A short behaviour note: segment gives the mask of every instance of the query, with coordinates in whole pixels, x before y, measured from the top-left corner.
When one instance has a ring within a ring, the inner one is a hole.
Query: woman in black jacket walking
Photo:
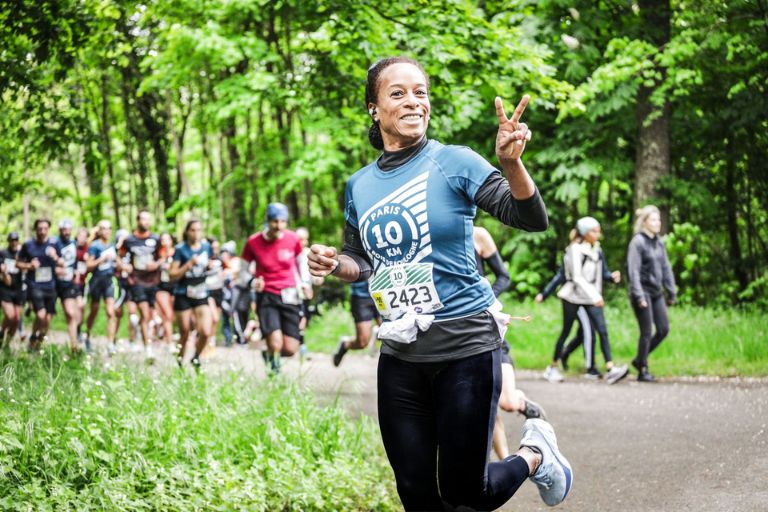
[[[667,307],[676,301],[676,285],[664,244],[659,237],[661,226],[659,209],[651,204],[636,211],[635,234],[629,245],[627,262],[630,291],[630,300],[640,328],[637,357],[631,362],[639,372],[638,381],[652,382],[656,379],[648,370],[648,355],[657,348],[669,332],[669,325]],[[653,334],[654,325],[657,330]],[[667,296],[663,295],[666,289]]]

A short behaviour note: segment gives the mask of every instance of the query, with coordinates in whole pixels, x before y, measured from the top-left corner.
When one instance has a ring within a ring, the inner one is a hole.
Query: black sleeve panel
[[[500,172],[492,172],[474,196],[477,206],[499,220],[506,225],[528,231],[545,231],[548,226],[548,218],[545,206],[537,188],[530,198],[522,200],[517,200],[512,196],[507,179],[502,176]]]
[[[344,232],[344,244],[341,253],[355,261],[358,264],[360,271],[357,281],[367,281],[371,276],[373,272],[372,264],[363,246],[362,241],[359,235],[359,231],[348,222],[346,222]]]
[[[510,275],[498,251],[497,251],[485,260],[489,265],[495,276],[495,280],[492,286],[494,296],[497,297],[509,288],[511,283]]]

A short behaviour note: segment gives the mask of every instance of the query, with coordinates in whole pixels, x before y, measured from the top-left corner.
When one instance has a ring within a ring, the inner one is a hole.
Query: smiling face
[[[429,101],[427,79],[418,67],[409,63],[397,63],[389,66],[382,71],[379,77],[377,96],[377,103],[369,103],[369,109],[375,109],[372,115],[379,123],[385,150],[394,151],[414,145],[425,135],[428,125],[431,107]]]

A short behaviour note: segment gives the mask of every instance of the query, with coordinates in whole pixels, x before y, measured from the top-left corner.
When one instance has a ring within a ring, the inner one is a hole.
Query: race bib
[[[77,272],[82,276],[86,275],[87,271],[87,267],[86,262],[82,261],[78,261],[77,264]]]
[[[205,282],[195,285],[188,285],[186,293],[187,297],[193,299],[204,299],[208,297],[208,289]]]
[[[61,281],[68,282],[73,280],[74,274],[74,269],[71,267],[66,267],[61,271],[61,275],[58,279]]]
[[[431,314],[444,307],[436,291],[433,278],[433,263],[413,263],[407,264],[382,267],[371,280],[369,286],[370,294],[383,318],[390,320],[395,320],[410,312],[418,314]]]
[[[152,259],[152,255],[135,255],[133,259],[133,265],[134,269],[139,270],[146,270],[148,264]]]
[[[170,277],[167,269],[163,269],[161,272],[161,282],[166,283],[170,282]]]
[[[53,276],[51,267],[40,267],[35,270],[35,281],[39,283],[51,282]]]
[[[11,274],[17,274],[19,271],[17,267],[16,266],[16,260],[14,259],[7,258],[3,260],[6,268],[6,273]]]
[[[285,288],[280,291],[281,299],[284,304],[293,305],[297,305],[301,304],[301,300],[299,294],[299,289],[295,288]]]

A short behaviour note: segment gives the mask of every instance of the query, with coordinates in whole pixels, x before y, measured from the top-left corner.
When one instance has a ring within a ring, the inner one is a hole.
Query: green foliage
[[[353,421],[336,405],[320,407],[300,386],[278,380],[262,383],[240,373],[193,377],[163,370],[157,374],[127,365],[103,366],[84,359],[68,360],[58,348],[49,346],[41,356],[0,355],[0,507],[7,510],[131,509],[162,510],[329,510],[397,510],[395,490],[385,482],[392,482],[375,426],[365,417]]]

